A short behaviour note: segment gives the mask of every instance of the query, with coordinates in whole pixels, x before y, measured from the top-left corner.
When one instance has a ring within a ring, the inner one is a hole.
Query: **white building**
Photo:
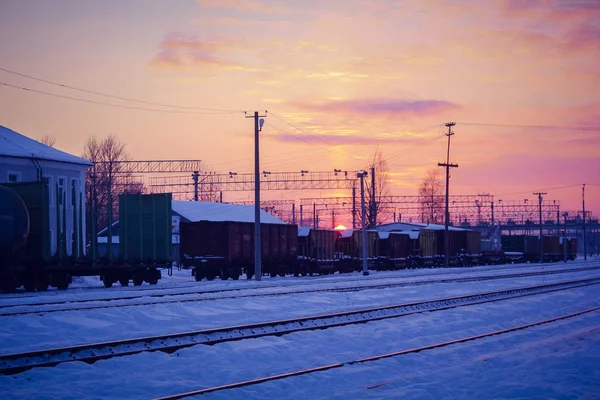
[[[93,164],[87,160],[50,147],[0,125],[0,183],[13,182],[23,182],[45,180],[49,186],[49,196],[50,246],[52,255],[57,251],[57,204],[61,205],[59,210],[62,218],[63,213],[62,202],[57,200],[57,187],[59,194],[59,198],[65,199],[66,209],[66,249],[68,254],[72,253],[73,221],[74,207],[78,210],[81,206],[83,218],[82,222],[83,232],[86,232],[85,227],[85,171]]]

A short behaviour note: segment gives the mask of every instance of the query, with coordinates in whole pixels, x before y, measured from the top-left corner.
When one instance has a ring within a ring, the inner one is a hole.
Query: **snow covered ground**
[[[94,364],[69,363],[50,368],[32,370],[13,376],[0,376],[0,398],[95,399],[146,399],[334,363],[347,363],[357,359],[513,327],[599,306],[598,285],[569,290],[324,330],[299,332],[278,337],[267,337],[208,346],[197,345],[170,355],[158,352],[100,361]],[[544,399],[600,399],[600,315],[599,311],[569,319],[498,336],[373,362],[348,365],[327,371],[203,395],[209,399],[397,399],[499,399],[503,398]],[[600,272],[590,271],[565,274],[465,283],[438,283],[421,286],[364,290],[353,292],[327,292],[166,304],[3,317],[0,327],[0,354],[52,347],[240,324],[369,307],[598,276]],[[414,274],[432,278],[484,275],[483,271],[516,271],[500,267],[483,267],[471,269],[402,271],[375,273],[366,278],[358,274],[293,278],[266,278],[262,281],[194,282],[187,271],[175,271],[172,277],[165,276],[157,287],[98,289],[93,279],[81,280],[73,290],[21,295],[23,301],[105,298],[109,295],[135,294],[139,289],[177,291],[196,286],[199,290],[263,287],[265,292],[312,287],[331,287],[381,278],[415,280]],[[599,265],[597,260],[563,264],[522,266],[524,271],[547,270]],[[0,305],[13,304],[19,295],[0,295]]]

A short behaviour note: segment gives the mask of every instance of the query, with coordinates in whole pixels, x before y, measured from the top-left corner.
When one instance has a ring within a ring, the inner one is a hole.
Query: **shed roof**
[[[384,231],[407,231],[424,229],[439,230],[444,230],[445,226],[443,225],[431,224],[407,222],[394,222],[380,225],[376,227],[377,230]],[[466,229],[449,226],[449,230],[456,231],[465,231]]]
[[[224,221],[247,222],[255,222],[254,205],[244,205],[224,203],[203,202],[172,200],[172,210],[184,218],[192,222],[204,220],[209,221]],[[261,211],[260,217],[261,223],[284,224],[283,221],[262,210]]]
[[[32,158],[60,162],[84,165],[90,166],[93,165],[90,161],[53,148],[23,135],[1,125],[0,126],[0,156],[14,157],[19,158]]]

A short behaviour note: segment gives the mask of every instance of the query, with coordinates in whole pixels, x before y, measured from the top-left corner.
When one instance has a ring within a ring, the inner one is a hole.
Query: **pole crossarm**
[[[263,171],[260,178],[260,190],[300,190],[323,189],[350,189],[356,185],[357,180],[350,171],[334,172],[310,172],[306,171],[296,172],[275,172]],[[254,173],[230,173],[228,174],[200,174],[198,184],[201,191],[206,191],[207,187],[214,191],[254,191]],[[152,192],[162,192],[166,190],[174,190],[182,193],[188,190],[193,190],[194,182],[191,176],[154,177],[150,179],[150,187]]]
[[[146,160],[144,161],[106,161],[96,162],[97,165],[118,164],[124,166],[118,170],[111,172],[114,173],[167,173],[188,172],[201,171],[201,160]]]

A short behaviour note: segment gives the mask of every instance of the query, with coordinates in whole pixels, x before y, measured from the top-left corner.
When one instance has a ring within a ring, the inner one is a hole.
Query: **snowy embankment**
[[[76,363],[30,371],[11,377],[0,377],[0,383],[7,398],[149,398],[337,362],[348,362],[358,358],[431,344],[550,318],[600,305],[598,285],[534,296],[331,329],[240,341],[212,346],[195,346],[170,355],[159,352],[101,361],[91,365]],[[598,390],[600,355],[600,311],[566,320],[505,335],[365,364],[357,364],[323,372],[202,396],[206,398],[242,399],[257,398],[427,398],[594,398]],[[0,333],[4,337],[2,354],[26,349],[88,342],[258,321],[391,304],[600,275],[588,273],[495,281],[444,284],[340,293],[317,293],[136,307],[80,312],[68,311],[40,316],[4,317]],[[247,284],[272,284],[279,280],[273,279]],[[218,282],[203,283],[208,287],[227,284]]]

